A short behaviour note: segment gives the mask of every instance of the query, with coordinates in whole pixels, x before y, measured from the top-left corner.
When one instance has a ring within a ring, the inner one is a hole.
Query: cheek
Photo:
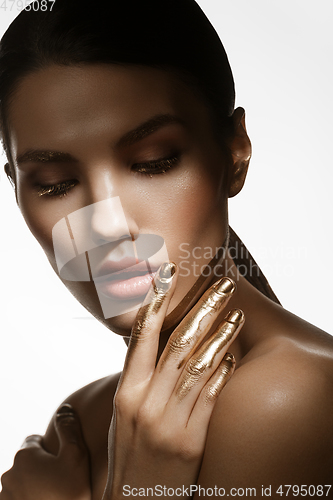
[[[179,255],[179,248],[182,243],[187,243],[191,246],[202,245],[209,245],[214,246],[222,245],[226,229],[227,217],[227,198],[221,191],[217,178],[213,179],[208,176],[200,175],[200,171],[192,171],[186,172],[176,180],[172,175],[169,179],[165,176],[163,183],[159,182],[159,190],[152,182],[149,191],[142,191],[139,197],[142,201],[139,210],[136,209],[137,222],[142,232],[152,231],[164,237],[170,258],[173,258],[177,263],[177,255]]]
[[[24,197],[25,196],[19,196],[19,206],[23,216],[30,230],[41,246],[47,255],[49,257],[53,256],[52,233],[52,228],[58,220],[47,210],[43,210],[34,203],[26,203]]]
[[[18,204],[25,221],[31,232],[43,249],[53,268],[55,268],[55,262],[52,235],[52,231],[57,222],[67,215],[71,210],[67,207],[62,206],[61,203],[56,203],[52,200],[41,200],[38,196],[38,194],[32,194],[30,188],[23,183],[18,183]]]

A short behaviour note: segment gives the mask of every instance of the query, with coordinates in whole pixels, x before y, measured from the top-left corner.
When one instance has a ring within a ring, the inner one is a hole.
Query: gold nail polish
[[[227,321],[231,323],[238,323],[244,320],[244,313],[239,309],[234,309],[230,311],[225,318],[225,321]]]
[[[223,359],[224,362],[231,363],[233,366],[235,363],[235,358],[233,354],[228,352],[227,352]]]
[[[217,356],[220,352],[233,338],[243,325],[244,321],[244,314],[238,308],[228,313],[225,319],[220,324],[214,333],[201,347],[198,352],[194,354],[187,364],[184,369],[184,375],[180,384],[177,390],[177,394],[180,400],[182,400],[199,380],[206,370],[212,367]],[[234,318],[233,322],[228,321],[226,318]],[[236,316],[239,318],[236,321]]]
[[[199,302],[193,307],[189,318],[185,317],[172,334],[166,347],[162,358],[160,367],[162,368],[168,358],[172,355],[178,357],[184,356],[184,350],[188,351],[193,348],[199,339],[204,337],[211,326],[209,319],[212,315],[217,315],[221,308],[234,292],[237,289],[235,283],[229,278],[222,278],[206,291]],[[178,364],[178,369],[184,364],[186,357]]]
[[[236,288],[236,284],[235,283],[232,279],[225,277],[220,280],[214,284],[212,288],[218,293],[230,294],[234,292]]]
[[[176,264],[172,262],[166,262],[161,265],[157,278],[162,283],[169,283],[172,279],[176,271]]]
[[[234,293],[236,289],[236,285],[234,281],[229,278],[222,278],[213,285],[206,293],[208,293],[206,303],[207,301],[207,306],[212,308],[216,310],[217,308],[219,309],[221,304],[223,304],[226,300],[228,298]]]

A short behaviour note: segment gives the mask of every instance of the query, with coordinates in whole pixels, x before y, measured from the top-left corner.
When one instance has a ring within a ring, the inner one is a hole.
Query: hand
[[[203,344],[199,346],[210,331],[236,288],[232,280],[225,278],[216,283],[206,292],[173,332],[156,367],[159,336],[169,303],[175,287],[177,273],[175,264],[164,264],[157,274],[134,323],[124,369],[114,400],[114,410],[109,433],[109,461],[108,480],[103,500],[123,498],[123,493],[130,497],[131,488],[137,488],[133,495],[138,494],[139,488],[154,488],[159,485],[174,489],[176,496],[185,487],[196,484],[204,451],[209,421],[218,395],[234,371],[235,361],[232,354],[227,353],[227,349],[238,333],[244,322],[244,314],[239,310],[232,310]]]
[[[66,404],[61,407],[56,416],[55,425],[60,444],[57,456],[48,453],[43,447],[43,440],[42,436],[35,435],[27,437],[21,448],[16,454],[13,467],[1,477],[3,489],[0,493],[0,500],[91,500],[89,454],[83,439],[80,422],[70,405]]]

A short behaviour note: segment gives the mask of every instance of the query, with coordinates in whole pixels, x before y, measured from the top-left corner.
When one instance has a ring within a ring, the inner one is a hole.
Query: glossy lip
[[[99,268],[94,278],[94,282],[98,292],[103,293],[106,297],[117,300],[128,300],[142,297],[146,295],[153,279],[159,266],[151,265],[146,261],[137,262],[132,258],[125,258],[118,261],[107,261]]]
[[[121,274],[122,278],[117,280],[112,276],[110,280],[106,277],[100,281],[94,281],[98,292],[100,292],[110,299],[119,300],[129,300],[144,297],[147,293],[154,277],[156,273],[148,273],[141,275],[133,275],[132,273],[128,273],[127,279],[124,279],[124,273]]]
[[[137,273],[135,274],[145,273],[149,272],[149,268],[153,272],[157,271],[159,266],[150,263],[145,260],[138,261],[132,257],[127,257],[117,261],[108,260],[101,265],[94,274],[94,281],[98,281],[107,277],[110,280],[112,274],[116,280],[118,275],[119,276],[127,272],[130,273]]]

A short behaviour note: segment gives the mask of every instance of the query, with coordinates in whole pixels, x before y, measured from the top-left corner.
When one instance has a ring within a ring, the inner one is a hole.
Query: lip
[[[146,295],[156,273],[150,273],[146,272],[146,274],[138,275],[133,275],[133,273],[129,273],[122,279],[116,279],[112,276],[110,280],[107,277],[101,278],[95,281],[96,289],[107,297],[116,300],[126,300],[135,299]],[[121,272],[121,276],[125,275]]]
[[[146,295],[157,270],[158,266],[152,266],[146,261],[142,261],[137,263],[131,258],[125,258],[119,261],[106,261],[99,269],[94,280],[97,291],[109,298],[116,300],[128,300],[142,297]]]
[[[98,280],[99,278],[110,277],[111,273],[116,278],[116,274],[122,274],[128,272],[137,272],[138,274],[146,272],[149,272],[149,268],[153,272],[157,270],[157,267],[152,265],[145,260],[138,261],[138,260],[132,257],[127,257],[117,261],[109,260],[105,262],[98,268],[96,273],[94,273],[94,280]]]

